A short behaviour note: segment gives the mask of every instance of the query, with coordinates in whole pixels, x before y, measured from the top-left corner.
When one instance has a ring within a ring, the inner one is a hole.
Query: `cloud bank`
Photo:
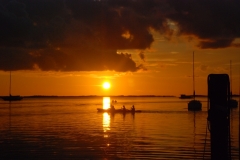
[[[174,22],[177,26],[177,31],[179,36],[184,35],[197,37],[199,41],[198,47],[203,48],[221,48],[238,45],[233,43],[235,39],[240,37],[240,20],[237,15],[240,15],[240,1],[230,0],[220,0],[216,1],[200,0],[94,0],[16,0],[12,1],[6,0],[0,0],[0,70],[30,70],[39,69],[45,71],[94,71],[113,70],[121,72],[130,71],[134,72],[140,69],[144,69],[144,66],[135,62],[128,53],[117,53],[117,50],[126,49],[138,49],[143,50],[149,48],[154,40],[150,30],[152,29],[170,38],[173,33],[173,28],[169,25],[169,21]],[[140,52],[140,58],[144,59],[144,55]]]

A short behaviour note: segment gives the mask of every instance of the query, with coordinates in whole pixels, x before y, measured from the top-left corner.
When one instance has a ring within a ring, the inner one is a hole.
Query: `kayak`
[[[126,109],[126,110],[121,109],[117,109],[113,110],[109,108],[110,109],[97,108],[97,111],[100,112],[116,113],[139,113],[143,111],[139,110],[135,110],[134,112],[134,110],[130,110]]]

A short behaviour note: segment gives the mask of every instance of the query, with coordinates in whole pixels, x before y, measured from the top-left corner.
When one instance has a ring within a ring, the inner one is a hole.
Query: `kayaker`
[[[132,112],[135,112],[135,106],[133,105],[131,109]]]
[[[115,109],[114,105],[111,105],[111,110],[114,111],[115,111]]]
[[[126,109],[125,106],[124,104],[122,109],[125,113]]]

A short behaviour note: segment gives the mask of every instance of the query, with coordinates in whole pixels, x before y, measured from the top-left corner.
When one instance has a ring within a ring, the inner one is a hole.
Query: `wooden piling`
[[[208,112],[208,120],[210,125],[211,141],[211,159],[214,160],[221,160],[219,159],[230,160],[231,158],[231,151],[230,130],[230,109],[229,105],[230,95],[230,87],[229,76],[226,74],[210,74],[208,77],[208,92],[209,104],[210,108]]]

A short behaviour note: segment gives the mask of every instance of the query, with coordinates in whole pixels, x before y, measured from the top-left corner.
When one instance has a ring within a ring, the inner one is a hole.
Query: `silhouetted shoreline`
[[[175,97],[177,96],[167,95],[88,95],[72,96],[59,96],[51,95],[53,96],[43,95],[35,95],[31,96],[22,96],[25,98],[74,98],[89,97]]]
[[[72,96],[65,96],[49,95],[33,95],[29,96],[21,96],[24,98],[74,98],[91,97],[157,97],[170,98],[177,97],[179,96],[169,95],[88,95]],[[206,95],[195,95],[195,97],[209,97]],[[233,95],[231,96],[233,97],[238,97],[240,96],[235,94]],[[1,98],[5,96],[0,96],[0,98]]]

